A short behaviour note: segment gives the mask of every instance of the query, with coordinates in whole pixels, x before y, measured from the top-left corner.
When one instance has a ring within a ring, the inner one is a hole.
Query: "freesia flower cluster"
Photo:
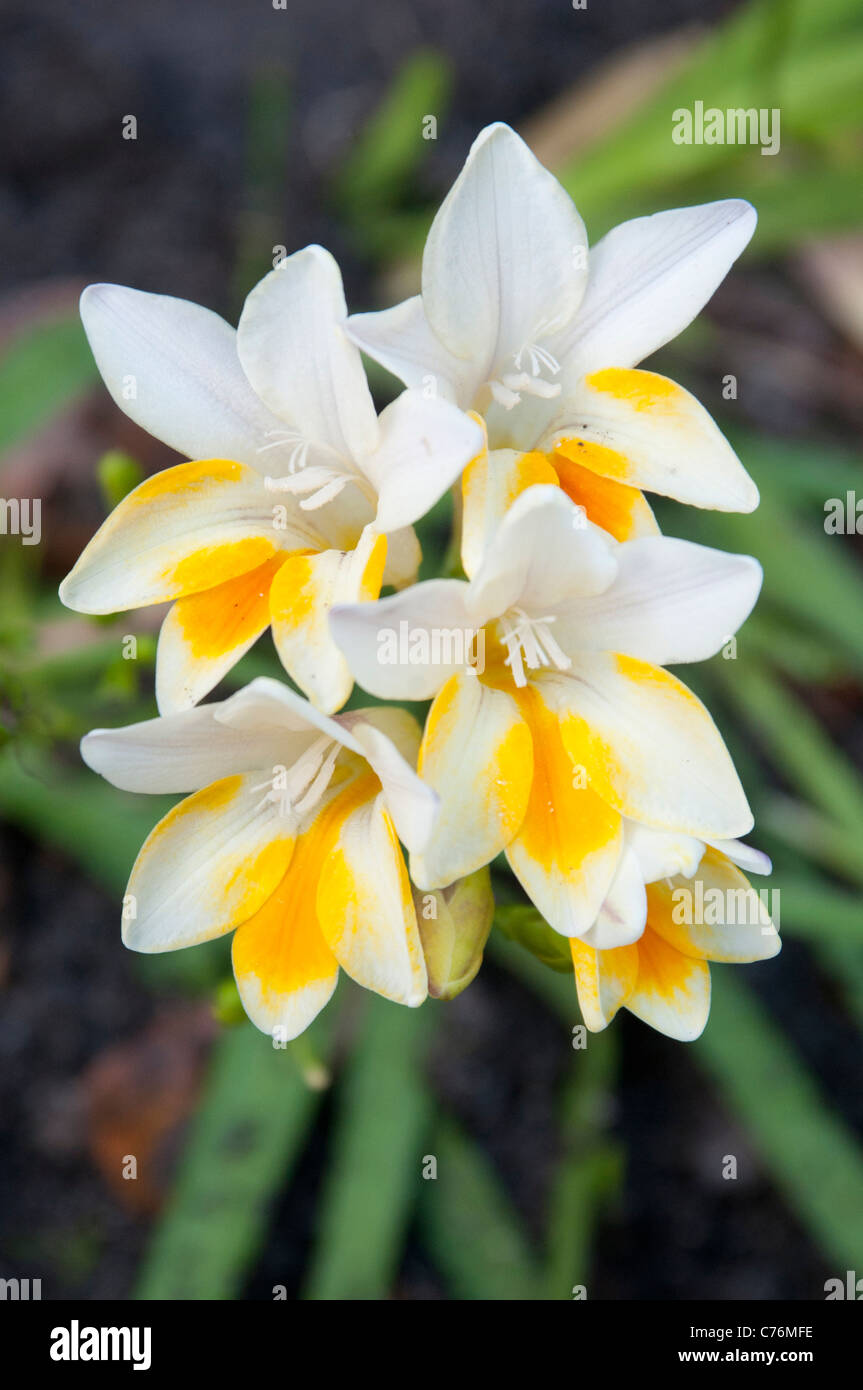
[[[752,511],[758,491],[705,409],[677,383],[637,366],[697,315],[753,233],[755,212],[737,200],[660,213],[620,225],[591,249],[574,203],[510,128],[497,124],[482,131],[434,221],[424,250],[421,294],[384,312],[348,316],[337,263],[316,245],[288,257],[249,294],[236,331],[212,312],[183,301],[102,284],[85,291],[81,313],[96,360],[113,399],[140,425],[189,460],[144,481],[109,516],[60,588],[67,606],[93,615],[169,602],[156,653],[157,719],[84,738],[85,762],[122,789],[187,794],[150,834],[132,871],[123,919],[126,945],[147,953],[189,946],[233,931],[233,969],[245,1009],[259,1029],[296,1037],[331,998],[341,968],[364,987],[408,1006],[457,993],[476,973],[493,914],[488,866],[500,856],[551,929],[569,941],[580,1008],[588,1028],[603,1029],[622,1006],[673,1038],[697,1037],[709,1013],[709,961],[755,961],[777,953],[779,938],[762,907],[739,920],[741,902],[759,901],[741,871],[769,872],[766,856],[740,842],[754,822],[722,737],[702,703],[667,667],[714,656],[748,616],[761,586],[758,563],[661,534],[645,492],[719,510]],[[420,554],[414,525],[452,488],[462,567],[418,584]],[[201,703],[268,627],[290,684],[263,677],[217,701]],[[406,389],[378,416],[372,402],[360,350],[397,375]],[[704,921],[675,909],[694,889],[728,906]]]

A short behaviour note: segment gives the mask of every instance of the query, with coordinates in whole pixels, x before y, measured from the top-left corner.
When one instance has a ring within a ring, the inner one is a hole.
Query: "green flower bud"
[[[414,891],[418,923],[427,968],[429,993],[433,997],[446,1000],[453,999],[467,987],[478,972],[494,915],[494,901],[488,867],[484,868],[443,889],[426,892]]]
[[[227,1027],[234,1027],[246,1021],[246,1015],[234,980],[232,976],[222,980],[214,992],[211,1003],[213,1013],[218,1022]]]
[[[500,908],[496,918],[496,927],[507,937],[528,951],[545,965],[560,973],[573,974],[573,963],[568,939],[553,930],[534,907],[527,905],[514,905]]]
[[[120,450],[108,450],[99,461],[97,471],[102,494],[109,509],[113,510],[143,479],[143,472],[139,463],[130,455]]]

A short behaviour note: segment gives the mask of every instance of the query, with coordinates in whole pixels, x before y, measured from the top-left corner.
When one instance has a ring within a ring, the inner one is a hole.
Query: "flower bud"
[[[414,891],[419,929],[427,968],[429,993],[432,997],[449,1000],[454,998],[465,989],[478,972],[494,915],[494,901],[488,868],[483,868],[443,889],[426,892]]]

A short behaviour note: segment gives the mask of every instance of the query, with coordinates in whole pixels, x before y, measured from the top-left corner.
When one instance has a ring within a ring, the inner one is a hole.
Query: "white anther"
[[[556,616],[531,617],[516,607],[500,620],[503,628],[502,640],[508,654],[504,663],[510,667],[516,685],[523,688],[527,683],[526,669],[536,669],[553,664],[558,670],[568,670],[572,663],[552,636],[550,628]]]

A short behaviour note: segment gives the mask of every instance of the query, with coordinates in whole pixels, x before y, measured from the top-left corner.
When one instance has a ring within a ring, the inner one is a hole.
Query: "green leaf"
[[[785,615],[805,632],[810,629],[827,638],[847,665],[863,673],[863,626],[859,616],[863,603],[863,570],[844,537],[831,537],[795,516],[773,491],[762,484],[762,501],[758,512],[751,516],[713,513],[691,517],[684,532],[697,541],[724,549],[754,554],[764,567],[764,582],[760,604]],[[818,519],[823,523],[823,509]],[[740,640],[745,641],[745,627]]]
[[[793,876],[783,873],[777,876],[775,885],[779,891],[781,930],[806,940],[816,946],[828,936],[832,941],[855,946],[863,959],[863,905],[859,896],[838,889],[826,880],[820,879],[814,874]]]
[[[796,852],[805,861],[815,862],[854,882],[863,884],[863,844],[857,831],[839,825],[826,815],[790,797],[774,795],[762,803],[759,818],[759,826]]]
[[[41,325],[17,337],[0,362],[0,452],[4,451],[44,423],[97,379],[98,375],[82,326],[76,316]]]
[[[619,1186],[622,1175],[622,1155],[618,1146],[608,1141],[606,1131],[617,1070],[618,1049],[616,1033],[609,1032],[589,1036],[584,1049],[573,1049],[561,1097],[561,1155],[554,1169],[548,1207],[545,1273],[545,1294],[549,1300],[569,1300],[575,1285],[584,1286],[589,1296],[591,1256],[598,1218],[604,1204]]]
[[[306,1087],[290,1057],[249,1024],[227,1031],[216,1044],[204,1095],[184,1151],[175,1188],[144,1260],[135,1297],[144,1300],[228,1300],[240,1297],[245,1277],[264,1240],[273,1200],[288,1180],[314,1120],[321,1094]]]
[[[451,1296],[458,1300],[525,1301],[542,1298],[541,1274],[518,1217],[482,1151],[451,1118],[440,1117],[433,1130],[428,1152],[437,1159],[437,1177],[423,1183],[420,1201],[421,1229],[424,1243],[447,1284]]]
[[[315,1300],[381,1300],[388,1295],[397,1271],[409,1219],[422,1182],[423,1140],[429,1116],[429,1100],[421,1068],[432,1015],[429,1008],[414,1011],[373,996],[367,999],[361,1035],[356,1039],[338,1091],[335,1129],[316,1226],[316,1238],[304,1297]]]
[[[831,742],[820,724],[793,692],[775,679],[753,657],[737,662],[715,662],[714,672],[721,680],[724,691],[759,736],[771,759],[784,779],[825,812],[829,818],[858,833],[863,820],[863,782],[845,754]]]
[[[433,50],[420,50],[413,53],[400,68],[384,100],[352,146],[350,155],[335,185],[334,194],[350,219],[363,224],[373,222],[381,209],[397,204],[414,170],[428,151],[430,142],[423,138],[423,122],[430,114],[440,121],[447,106],[450,87],[450,72],[447,57]]]
[[[66,854],[96,881],[118,896],[117,948],[121,950],[120,929],[120,904],[134,860],[152,827],[176,803],[177,797],[141,796],[121,792],[92,774],[62,772],[52,760],[29,745],[19,752],[8,746],[0,755],[0,817]],[[134,957],[138,972],[152,988],[198,994],[214,988],[226,969],[226,941],[216,940],[190,950]]]
[[[724,967],[714,967],[711,1017],[704,1035],[692,1045],[696,1056],[716,1081],[724,1097],[754,1143],[781,1193],[825,1256],[839,1270],[856,1267],[863,1244],[863,1151],[843,1121],[830,1109],[814,1081],[780,1030],[775,1026],[748,989]]]
[[[66,853],[102,884],[119,895],[124,890],[134,859],[151,829],[177,799],[173,797],[137,797],[118,791],[94,775],[61,773],[49,758],[40,757],[28,748],[26,768],[8,749],[0,759],[0,816]]]
[[[232,300],[238,315],[249,290],[274,267],[278,247],[283,244],[283,204],[289,159],[290,136],[293,123],[293,98],[289,74],[276,58],[254,74],[248,89],[244,133],[246,178],[240,204],[236,211],[236,250],[232,280]],[[289,254],[294,248],[286,245],[285,250]]]

